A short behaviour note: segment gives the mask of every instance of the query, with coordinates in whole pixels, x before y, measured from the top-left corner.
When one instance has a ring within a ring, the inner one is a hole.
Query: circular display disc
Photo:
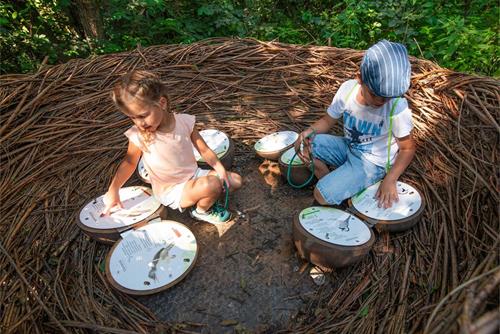
[[[103,201],[104,195],[97,198],[85,205],[80,212],[79,219],[82,225],[86,228],[100,230],[120,229],[140,222],[154,214],[160,207],[161,203],[156,200],[149,188],[138,186],[132,187],[124,187],[119,190],[120,199],[124,208],[116,208],[112,209],[111,214],[106,216],[102,215],[105,205]]]
[[[397,181],[397,189],[399,200],[398,202],[393,202],[391,207],[386,209],[378,207],[378,203],[375,197],[377,191],[380,184],[379,182],[367,188],[350,199],[354,208],[360,213],[367,217],[377,220],[390,221],[394,221],[408,218],[419,212],[422,205],[422,199],[419,192],[413,186]]]
[[[342,246],[358,246],[366,243],[370,240],[371,236],[370,230],[367,225],[355,216],[339,209],[328,207],[310,207],[301,211],[299,215],[299,222],[303,228],[315,237],[325,242]]]
[[[142,156],[138,164],[137,170],[141,179],[145,182],[147,183],[151,183],[151,182],[148,171],[146,169],[144,163]]]
[[[151,223],[136,229],[130,230],[122,234],[122,239],[117,242],[108,255],[107,260],[106,273],[115,288],[129,294],[144,295],[154,293],[168,288],[174,285],[187,275],[195,263],[198,253],[198,249],[195,236],[186,226],[174,221],[163,220]]]
[[[229,137],[225,133],[215,129],[208,129],[200,131],[200,136],[204,139],[210,149],[216,154],[219,159],[226,154],[229,148],[230,144]],[[197,162],[204,162],[204,160],[196,149],[193,146],[193,151],[195,158]]]
[[[265,153],[278,151],[282,150],[295,142],[298,138],[299,134],[293,131],[282,131],[274,133],[269,135],[262,138],[255,143],[254,148],[256,151]]]
[[[295,149],[296,148],[292,147],[286,151],[281,155],[280,160],[283,163],[287,165],[289,165],[291,160],[295,154]],[[292,166],[304,165],[304,163],[297,154],[292,161]]]

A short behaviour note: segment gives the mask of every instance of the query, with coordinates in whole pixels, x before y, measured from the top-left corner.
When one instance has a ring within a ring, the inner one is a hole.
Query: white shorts
[[[158,200],[164,205],[169,207],[174,210],[178,209],[181,213],[185,210],[180,207],[180,203],[185,186],[188,181],[194,179],[204,176],[208,175],[211,170],[202,169],[198,167],[193,176],[188,180],[184,182],[174,185],[169,191],[165,192],[158,197]]]

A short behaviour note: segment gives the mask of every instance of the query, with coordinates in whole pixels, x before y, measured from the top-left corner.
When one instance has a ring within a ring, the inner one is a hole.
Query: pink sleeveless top
[[[187,181],[192,177],[197,169],[197,164],[194,156],[191,135],[195,122],[195,116],[184,114],[174,114],[176,123],[173,131],[169,133],[165,133],[156,131],[152,141],[147,146],[144,142],[137,127],[133,126],[124,133],[134,145],[141,149],[144,165],[149,174],[154,194],[157,196],[169,191],[174,185]]]

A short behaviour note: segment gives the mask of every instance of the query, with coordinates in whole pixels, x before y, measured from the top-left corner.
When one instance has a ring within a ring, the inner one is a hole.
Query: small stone
[[[314,283],[318,286],[320,286],[326,283],[326,277],[322,270],[318,267],[312,267],[310,271],[310,276],[313,280]]]

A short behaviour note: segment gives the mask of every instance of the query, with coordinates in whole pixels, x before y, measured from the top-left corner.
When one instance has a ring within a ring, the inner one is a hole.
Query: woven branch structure
[[[104,276],[102,265],[108,248],[86,238],[75,224],[79,209],[90,199],[104,193],[128,142],[122,134],[131,122],[110,103],[109,92],[118,77],[133,69],[147,69],[159,74],[170,88],[175,110],[196,115],[200,127],[216,127],[228,133],[240,146],[238,154],[252,154],[250,145],[263,136],[280,129],[301,130],[322,116],[341,83],[354,77],[358,70],[363,53],[356,50],[262,42],[250,39],[212,39],[189,45],[166,45],[69,62],[58,66],[44,67],[31,75],[5,75],[0,77],[0,178],[1,200],[0,245],[0,333],[84,332],[90,331],[119,333],[186,330],[179,326],[159,322],[152,312],[132,298],[113,291]],[[304,311],[283,330],[304,333],[414,333],[473,332],[487,333],[498,326],[499,248],[498,183],[498,152],[500,108],[500,82],[494,79],[451,72],[428,61],[412,58],[412,82],[406,97],[413,112],[418,153],[402,180],[418,185],[428,205],[422,221],[409,232],[389,237],[386,256],[370,255],[361,263],[336,274],[337,286],[309,303]]]

